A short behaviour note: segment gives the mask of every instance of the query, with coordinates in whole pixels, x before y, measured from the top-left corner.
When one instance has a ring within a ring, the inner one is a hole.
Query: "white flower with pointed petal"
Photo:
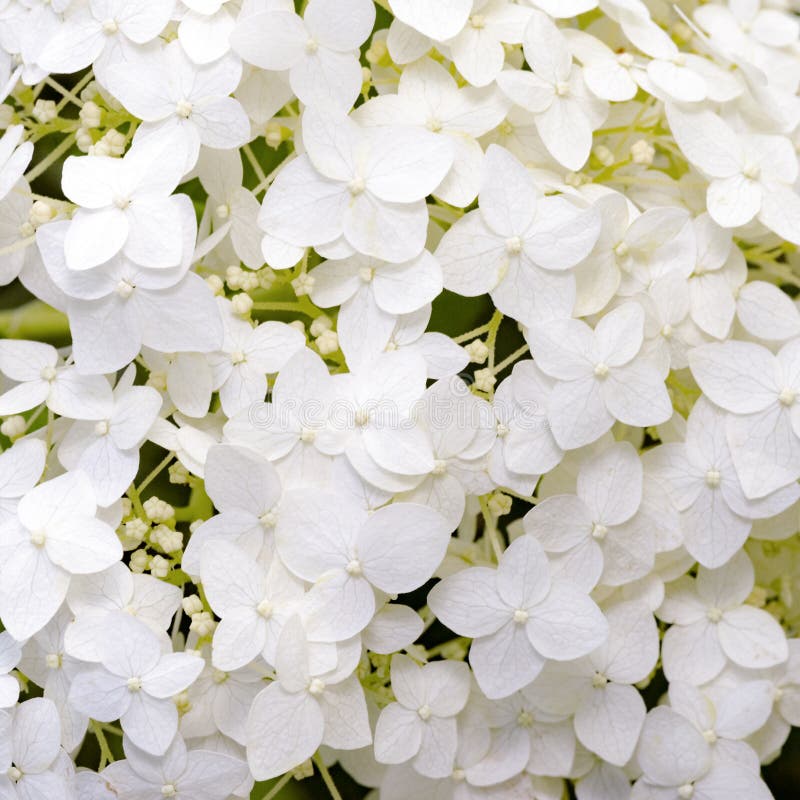
[[[0,454],[0,524],[15,517],[19,499],[36,485],[44,471],[47,451],[43,441],[25,438],[18,441]]]
[[[750,500],[745,496],[733,465],[725,431],[727,415],[701,396],[689,416],[685,443],[666,443],[648,452],[645,457],[647,472],[656,478],[680,511],[684,545],[690,554],[704,566],[710,568],[722,566],[740,550],[750,533],[753,520],[775,516],[800,498],[800,486],[791,484],[758,500]]]
[[[209,237],[215,249],[228,238],[235,254],[248,268],[256,269],[262,266],[261,239],[257,224],[260,205],[251,191],[243,186],[243,170],[240,152],[205,148],[201,150],[197,167],[201,183],[209,196],[205,210],[213,229],[213,235]],[[193,258],[198,259],[204,248],[202,244]]]
[[[498,77],[504,65],[506,53],[503,43],[518,44],[523,41],[523,32],[532,12],[506,0],[473,0],[471,13],[466,23],[457,35],[447,40],[452,59],[460,73],[472,85],[478,87],[488,86]]]
[[[481,567],[470,568],[445,578],[429,592],[428,603],[442,623],[458,634],[474,638],[470,652],[470,662],[481,690],[490,698],[502,698],[527,685],[537,676],[548,659],[563,661],[586,655],[604,642],[608,634],[608,624],[599,609],[586,593],[570,582],[554,576],[544,551],[533,537],[525,535],[515,540],[506,551],[497,570]]]
[[[599,582],[608,585],[618,585],[630,582],[648,574],[654,566],[655,548],[654,526],[645,510],[641,510],[642,498],[643,466],[635,449],[629,442],[615,443],[582,464],[578,473],[576,495],[551,495],[531,509],[524,518],[525,530],[539,541],[553,564],[562,569],[588,592]]]
[[[202,736],[211,736],[218,731],[244,747],[246,743],[246,720],[249,709],[255,697],[263,687],[264,680],[267,669],[266,665],[256,665],[229,672],[220,670],[207,663],[202,673],[187,691],[190,709],[181,715],[180,732],[185,738],[195,740]]]
[[[428,505],[443,515],[452,528],[457,527],[464,513],[466,495],[481,495],[491,490],[492,484],[488,474],[488,454],[495,442],[494,420],[491,408],[488,403],[472,394],[466,384],[459,378],[454,377],[448,380],[440,380],[427,389],[423,396],[419,419],[430,435],[433,447],[434,469],[416,488],[396,496],[400,500]]]
[[[19,696],[20,688],[19,682],[15,676],[9,673],[17,666],[21,657],[21,647],[6,630],[0,633],[0,709],[5,709],[16,705]]]
[[[106,380],[100,375],[81,375],[75,366],[63,366],[54,346],[41,342],[7,339],[0,342],[0,372],[19,383],[0,395],[0,416],[7,416],[29,410],[42,403],[56,414],[74,419],[99,419],[103,417],[111,397],[111,390]]]
[[[241,21],[231,36],[231,46],[245,60],[263,69],[279,71],[288,70],[291,87],[300,100],[308,106],[330,105],[347,112],[356,100],[363,81],[357,54],[360,47],[368,37],[375,21],[375,6],[368,0],[311,0],[301,17],[290,11],[268,9],[260,13],[249,15]]]
[[[575,279],[568,271],[589,254],[600,233],[600,215],[593,209],[582,209],[563,197],[544,197],[527,169],[505,149],[492,144],[486,152],[478,209],[467,214],[447,231],[435,253],[442,267],[445,288],[468,297],[490,292],[494,304],[503,312],[526,324],[536,321],[570,316],[575,300]]]
[[[215,544],[221,540],[233,543],[244,550],[251,558],[267,564],[273,551],[272,532],[278,516],[278,507],[281,495],[281,482],[273,466],[257,453],[246,447],[221,444],[212,446],[207,453],[204,473],[206,490],[219,513],[210,518],[194,531],[184,552],[182,567],[190,575],[199,576],[201,572],[202,553],[208,543]]]
[[[498,84],[505,94],[518,105],[533,113],[538,132],[551,155],[568,170],[579,170],[587,160],[592,146],[592,133],[605,119],[608,105],[587,91],[580,67],[573,65],[568,42],[548,16],[535,10],[525,30],[523,45],[526,59],[532,71],[506,70],[497,77]]]
[[[135,54],[126,60],[112,64],[107,70],[106,82],[111,92],[130,112],[143,121],[137,130],[136,142],[155,137],[180,142],[184,149],[184,171],[189,172],[197,161],[201,145],[221,150],[238,149],[250,139],[249,119],[238,101],[228,96],[238,87],[241,76],[241,62],[231,57],[220,59],[212,64],[199,66],[191,62],[178,41],[172,41],[157,53]]]
[[[42,698],[33,698],[17,706],[13,719],[4,712],[0,712],[0,794],[9,800],[31,800],[41,798],[52,800],[70,800],[73,796],[68,775],[61,769],[60,728],[58,713],[52,701]]]
[[[67,267],[73,270],[86,270],[104,263],[121,251],[135,263],[152,268],[169,268],[180,264],[183,247],[183,236],[180,199],[172,194],[184,173],[185,157],[180,140],[171,135],[158,135],[137,141],[121,159],[104,156],[70,156],[64,163],[62,175],[62,189],[67,198],[80,207],[71,218],[64,245]]]
[[[720,673],[728,661],[749,669],[772,667],[785,662],[788,657],[786,635],[774,618],[764,610],[744,604],[754,585],[754,572],[752,563],[745,552],[740,551],[725,566],[711,570],[700,566],[696,578],[684,576],[666,585],[666,597],[656,613],[659,618],[672,624],[664,637],[662,647],[663,668],[668,680],[683,680],[696,685],[710,681]]]
[[[305,594],[303,583],[294,578],[277,558],[273,559],[268,570],[248,556],[242,549],[226,540],[207,542],[202,551],[200,577],[211,607],[221,619],[215,630],[212,646],[212,663],[215,668],[227,672],[247,666],[260,654],[270,665],[275,663],[279,635],[285,622],[297,612]]]
[[[562,33],[574,58],[583,65],[583,78],[590,91],[601,100],[620,102],[632,99],[638,90],[631,68],[635,60],[633,54],[626,52],[615,52],[600,39],[581,30],[565,28]]]
[[[766,227],[781,237],[796,244],[800,243],[800,196],[791,188],[798,175],[798,160],[790,139],[782,136],[759,134],[739,135],[722,119],[708,109],[688,112],[668,104],[667,115],[671,130],[685,157],[711,180],[707,192],[708,213],[719,225],[728,228],[744,225],[756,217]]]
[[[205,663],[200,657],[184,653],[162,653],[159,640],[149,628],[128,614],[110,614],[97,627],[100,665],[79,673],[73,680],[69,695],[71,705],[94,719],[105,722],[120,719],[123,731],[136,746],[153,755],[164,755],[177,733],[179,713],[171,698],[184,690],[198,677]]]
[[[763,346],[748,342],[731,341],[700,346],[690,352],[689,361],[693,376],[706,396],[714,403],[729,413],[727,424],[727,438],[735,468],[747,499],[761,498],[795,481],[800,474],[800,337],[788,341],[775,355]]]
[[[392,595],[412,591],[429,579],[443,559],[449,539],[450,530],[444,518],[431,508],[413,503],[394,503],[369,514],[348,497],[328,491],[295,489],[285,493],[276,530],[277,553],[289,570],[299,578],[313,584],[307,598],[306,627],[313,639],[321,641],[343,641],[360,632],[371,621],[376,609],[374,588]]]
[[[21,498],[16,517],[0,526],[0,616],[6,629],[19,641],[26,639],[44,627],[54,616],[65,597],[73,574],[88,574],[101,571],[122,558],[122,549],[112,527],[95,518],[97,508],[91,484],[84,473],[70,472],[32,488]]]
[[[267,392],[267,373],[277,373],[290,357],[305,345],[305,337],[302,332],[284,323],[271,321],[255,325],[236,316],[229,301],[219,299],[225,328],[223,344],[220,352],[211,355],[214,388],[218,390],[223,410],[229,417],[257,402],[263,401]]]
[[[73,354],[80,372],[96,374],[112,372],[127,366],[145,345],[163,352],[208,352],[218,349],[222,342],[222,321],[211,290],[200,277],[188,271],[194,248],[195,222],[193,208],[187,196],[178,196],[184,232],[182,264],[170,269],[147,269],[136,264],[120,253],[104,264],[88,270],[78,272],[67,268],[64,245],[71,223],[61,220],[39,228],[37,242],[48,276],[66,295],[66,308],[73,340]]]
[[[769,800],[772,796],[760,777],[744,766],[736,764],[712,764],[710,747],[701,733],[684,717],[674,710],[661,706],[650,711],[645,720],[636,756],[643,773],[632,789],[631,800],[651,800],[663,798],[688,798],[697,797],[710,800]]]
[[[548,664],[527,692],[544,710],[554,714],[573,714],[576,733],[580,742],[603,759],[617,766],[624,766],[634,753],[646,712],[644,702],[634,684],[647,678],[657,663],[659,648],[658,630],[652,613],[640,602],[624,602],[612,606],[605,612],[609,627],[608,641],[586,657],[566,664]]]
[[[427,57],[407,66],[401,74],[397,94],[381,94],[359,107],[354,116],[360,123],[368,126],[409,125],[425,129],[447,138],[452,143],[455,155],[453,167],[440,185],[432,193],[451,205],[466,207],[473,202],[479,190],[483,151],[477,140],[500,124],[511,103],[495,88],[459,87],[454,79],[444,67]]]
[[[67,604],[74,617],[64,634],[65,650],[69,655],[86,662],[99,662],[100,656],[97,631],[107,616],[116,612],[123,612],[133,616],[146,625],[159,637],[165,650],[169,648],[169,640],[166,631],[180,605],[181,595],[179,588],[146,574],[134,574],[124,563],[116,563],[106,570],[90,575],[75,576],[71,582],[67,597]]]
[[[144,45],[155,39],[162,31],[170,20],[174,9],[174,0],[92,0],[84,6],[75,7],[67,14],[55,35],[48,40],[36,62],[50,73],[70,73],[79,71],[92,64],[97,75],[105,83],[108,69],[114,62],[135,56],[137,45]]]
[[[571,319],[536,325],[528,329],[527,336],[533,357],[542,371],[558,381],[549,399],[548,416],[554,437],[562,448],[571,449],[591,443],[612,427],[615,419],[629,425],[644,426],[664,423],[672,414],[672,405],[662,378],[657,368],[646,357],[638,356],[643,342],[645,314],[640,304],[632,302],[619,306],[607,314],[598,322],[594,331],[584,322]]]
[[[86,732],[88,722],[88,718],[71,707],[68,701],[69,688],[72,680],[85,666],[65,652],[65,633],[72,618],[70,610],[64,605],[54,618],[25,644],[19,666],[21,672],[43,689],[44,696],[55,704],[58,710],[61,722],[61,742],[63,747],[70,752],[80,745]]]
[[[135,477],[139,466],[139,450],[160,410],[161,398],[154,389],[144,386],[134,386],[135,365],[131,365],[120,378],[99,422],[74,422],[57,448],[59,461],[69,470],[82,470],[89,477],[98,502],[101,506],[109,506],[123,494]]]
[[[756,753],[745,740],[764,725],[772,712],[773,702],[773,686],[768,680],[746,680],[734,687],[712,686],[701,689],[681,681],[672,681],[669,686],[669,703],[672,708],[690,721],[710,745],[712,761],[716,763],[729,763],[749,766],[755,774],[759,774],[760,764]]]
[[[226,800],[247,778],[247,768],[245,762],[226,754],[203,749],[188,750],[182,738],[177,736],[163,755],[155,756],[139,748],[127,736],[122,740],[126,758],[113,762],[100,773],[121,800],[160,800],[171,797],[210,800]]]
[[[417,419],[416,405],[425,392],[426,364],[420,356],[412,352],[388,352],[357,366],[349,374],[338,377],[337,396],[331,407],[331,435],[327,446],[331,454],[345,453],[350,463],[364,480],[385,491],[396,492],[413,489],[435,468],[431,441]]]
[[[33,154],[33,144],[29,142],[22,142],[24,127],[20,125],[10,125],[0,139],[0,200],[6,197],[22,176],[30,161]]]
[[[311,757],[322,743],[339,749],[352,750],[366,747],[372,740],[363,688],[352,673],[357,663],[341,663],[335,670],[316,674],[310,669],[308,643],[299,617],[293,617],[284,627],[278,645],[276,664],[277,679],[259,693],[251,707],[247,722],[247,757],[252,775],[258,780],[265,780],[282,775]]]
[[[351,118],[309,107],[303,113],[303,142],[307,152],[283,167],[265,195],[258,223],[267,235],[261,247],[268,265],[272,260],[270,249],[274,240],[301,247],[327,245],[338,240],[345,246],[341,256],[356,252],[394,263],[401,263],[414,258],[423,250],[427,234],[428,214],[424,198],[439,185],[452,166],[453,152],[449,141],[430,132],[399,126],[361,129]]]
[[[466,664],[446,661],[419,666],[411,659],[402,655],[392,657],[391,674],[393,690],[397,701],[386,706],[381,712],[375,731],[375,754],[379,762],[393,764],[411,760],[416,771],[431,778],[444,778],[452,773],[458,740],[457,733],[456,716],[466,705],[470,689],[470,673]]]
[[[422,0],[392,0],[390,5],[392,12],[398,20],[426,36],[438,41],[444,41],[458,34],[466,23],[473,4],[473,0],[444,0],[434,5]]]

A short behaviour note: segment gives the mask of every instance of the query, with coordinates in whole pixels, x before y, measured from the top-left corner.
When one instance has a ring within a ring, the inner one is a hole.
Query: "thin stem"
[[[71,133],[46,157],[32,168],[24,177],[29,183],[44,172],[73,146],[75,139],[75,133]]]
[[[170,452],[144,479],[140,484],[138,488],[140,495],[144,490],[173,459],[174,457],[174,453]]]
[[[98,769],[99,772],[108,764],[114,761],[114,756],[109,746],[101,725],[96,720],[90,720],[89,724],[92,731],[97,740],[101,754],[101,760]]]
[[[267,175],[264,177],[262,172],[260,183],[251,191],[255,196],[272,183],[280,170],[291,160],[291,158],[283,161]]]
[[[313,759],[318,768],[328,790],[334,800],[342,800],[342,797],[335,785],[335,784],[328,770],[319,754],[316,754]]]
[[[517,350],[502,361],[493,368],[493,374],[496,375],[504,370],[504,369],[517,360],[523,355],[529,351],[529,345],[526,343]]]
[[[90,83],[94,78],[93,71],[90,69],[76,84],[71,91],[74,95],[78,96],[82,89]],[[57,111],[61,111],[66,104],[71,100],[65,96],[57,105]]]
[[[243,147],[243,150],[248,161],[258,177],[259,181],[266,181],[266,176],[261,166],[258,162],[249,144]]]
[[[12,254],[21,250],[25,249],[29,246],[34,243],[36,239],[35,235],[33,235],[0,249],[0,257]]]
[[[83,108],[83,102],[71,91],[60,84],[50,76],[46,76],[44,80],[45,83],[60,93],[64,99],[70,101],[79,108]]]
[[[144,510],[139,493],[134,484],[131,484],[126,493],[131,501],[137,515],[144,521],[148,521],[148,518]]]
[[[490,321],[488,331],[486,345],[489,351],[488,360],[488,369],[493,376],[495,370],[495,348],[498,331],[503,319],[503,315],[500,311],[496,311]],[[490,399],[494,397],[494,387],[492,386],[489,392]]]
[[[488,331],[490,325],[487,323],[462,334],[454,338],[453,341],[459,344],[477,337]]]
[[[488,505],[487,496],[481,496],[479,500],[484,519],[486,532],[497,562],[499,563],[503,554],[503,549],[500,542],[495,519]]]
[[[291,781],[293,777],[292,773],[286,773],[269,791],[261,800],[274,800],[282,789]]]

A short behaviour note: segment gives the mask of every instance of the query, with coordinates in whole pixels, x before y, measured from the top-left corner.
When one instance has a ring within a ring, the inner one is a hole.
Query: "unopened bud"
[[[315,339],[315,343],[320,354],[327,355],[336,352],[339,348],[339,342],[337,332],[330,330],[328,330]]]
[[[488,504],[489,510],[496,516],[508,514],[511,510],[513,500],[510,496],[498,491],[493,494],[489,499]]]
[[[149,519],[156,523],[163,523],[170,519],[174,516],[174,508],[169,504],[161,500],[155,496],[147,499],[143,504],[144,511]]]
[[[200,598],[196,593],[183,598],[182,603],[183,611],[190,617],[203,611],[203,605]]]
[[[101,124],[102,111],[96,103],[90,100],[84,104],[79,113],[79,117],[83,126],[87,128],[98,128]]]
[[[253,300],[251,296],[245,293],[238,293],[231,300],[232,308],[235,313],[240,316],[247,316],[251,312],[253,305]]]
[[[55,215],[54,209],[46,201],[38,200],[33,203],[29,212],[29,222],[35,227],[50,221]]]
[[[23,416],[19,415],[14,415],[6,418],[0,425],[0,432],[9,439],[13,440],[24,434],[26,430],[26,422]]]
[[[309,328],[311,336],[316,337],[320,336],[326,331],[331,330],[333,326],[331,319],[326,315],[322,315],[314,319]]]
[[[275,149],[279,147],[283,140],[283,135],[282,126],[277,122],[273,120],[266,125],[265,132],[265,140],[267,145]]]
[[[464,348],[469,356],[471,363],[481,364],[486,362],[489,354],[489,350],[486,344],[480,339],[475,339]]]
[[[150,560],[149,568],[152,576],[161,579],[165,578],[168,574],[170,569],[170,565],[168,560],[159,555],[155,555]]]
[[[150,558],[147,552],[143,549],[135,550],[131,555],[129,565],[132,572],[138,574],[144,573],[149,565]]]
[[[33,118],[43,124],[49,123],[56,118],[58,114],[56,104],[53,100],[46,100],[40,99],[35,102],[32,111]]]
[[[211,274],[205,280],[207,284],[211,289],[214,295],[220,296],[224,294],[224,283],[220,276]]]
[[[474,373],[474,384],[478,390],[485,392],[489,392],[496,383],[496,379],[489,368],[478,370]]]
[[[650,143],[643,139],[638,139],[631,147],[631,157],[634,163],[641,165],[648,166],[652,164],[655,154],[655,149]]]
[[[315,281],[314,277],[308,273],[303,273],[292,281],[291,284],[295,292],[296,296],[300,297],[309,294],[313,288]]]

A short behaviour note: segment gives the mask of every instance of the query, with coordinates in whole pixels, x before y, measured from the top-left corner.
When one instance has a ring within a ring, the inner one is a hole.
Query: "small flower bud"
[[[26,421],[22,415],[14,415],[6,418],[0,425],[0,432],[9,439],[13,440],[24,434],[26,429]]]
[[[168,469],[169,479],[170,483],[178,485],[184,485],[188,483],[189,473],[187,468],[179,462],[174,462]]]
[[[196,593],[183,598],[182,603],[183,611],[190,617],[203,611],[203,605],[200,598]]]
[[[315,343],[320,354],[327,355],[336,352],[339,348],[339,342],[337,332],[330,330],[324,332],[318,337],[316,338]]]
[[[241,282],[244,275],[243,271],[239,265],[231,265],[226,268],[226,274],[225,281],[228,285],[230,289],[235,290],[242,288]]]
[[[155,555],[150,560],[149,568],[152,576],[162,579],[168,575],[170,568],[169,561],[160,555]]]
[[[123,527],[122,540],[123,538],[123,546],[127,546],[127,549],[132,549],[140,545],[151,528],[146,522],[138,518],[136,518],[126,522]]]
[[[137,574],[144,573],[148,567],[150,558],[145,549],[140,549],[133,552],[130,559],[130,567],[131,571]]]
[[[256,273],[258,277],[258,284],[261,289],[270,289],[274,283],[276,276],[274,271],[268,267],[264,267]]]
[[[38,200],[33,203],[29,212],[29,222],[35,227],[50,221],[55,215],[54,209],[46,201]]]
[[[265,138],[266,144],[274,149],[277,149],[283,141],[283,133],[282,128],[279,122],[272,120],[266,125],[265,132]]]
[[[195,519],[190,523],[189,528],[190,533],[194,533],[206,520],[202,519]]]
[[[104,143],[109,155],[113,157],[119,157],[125,152],[126,138],[124,135],[116,130],[113,129],[106,132],[101,141]]]
[[[156,523],[163,523],[170,519],[174,516],[174,508],[169,504],[161,500],[155,496],[147,499],[143,504],[144,511],[149,519]]]
[[[76,133],[76,145],[81,152],[88,153],[93,148],[94,144],[93,138],[86,128],[80,127]]]
[[[315,281],[314,277],[307,273],[303,273],[291,282],[291,284],[297,297],[300,297],[309,294],[313,288]]]
[[[300,320],[294,320],[288,324],[289,326],[294,328],[305,335],[306,333],[306,329],[304,323]]]
[[[492,371],[487,368],[478,370],[474,373],[475,385],[478,390],[485,392],[487,392],[491,390],[496,382],[496,379],[492,373]]]
[[[614,156],[610,149],[604,145],[599,145],[591,152],[594,156],[603,166],[608,167],[612,166],[615,162]]]
[[[79,113],[80,120],[83,126],[90,129],[100,127],[101,123],[102,112],[99,106],[92,100],[85,102]]]
[[[91,81],[85,88],[81,90],[80,99],[85,103],[94,99],[99,93],[98,85],[96,81]]]
[[[224,294],[224,281],[217,275],[212,274],[205,278],[207,284],[215,295],[220,296]]]
[[[331,330],[333,326],[331,319],[326,315],[321,315],[312,321],[309,330],[311,336],[316,337],[320,336],[326,331]]]
[[[653,146],[644,139],[638,139],[631,147],[631,157],[634,163],[645,166],[651,165],[655,155],[655,150]]]
[[[367,62],[372,65],[378,64],[384,62],[391,62],[387,45],[385,41],[376,39],[372,43],[370,47],[365,54]]]
[[[234,296],[231,301],[234,313],[240,316],[247,316],[253,308],[253,298],[244,293],[239,293]]]
[[[57,113],[56,103],[52,100],[48,100],[38,99],[33,106],[32,113],[34,119],[43,124],[49,123],[57,117]]]
[[[200,637],[208,637],[213,633],[216,626],[216,623],[209,612],[203,611],[198,613],[191,615],[191,619],[190,630],[195,633]]]
[[[192,705],[187,691],[183,691],[173,697],[173,701],[180,715],[184,715],[190,711],[192,707]],[[162,795],[164,794],[162,788]]]
[[[156,527],[152,532],[150,536],[150,542],[159,547],[167,553],[172,553],[181,550],[183,545],[183,535],[178,531],[176,531],[162,524]]]
[[[485,363],[489,354],[489,350],[485,343],[480,339],[475,339],[464,348],[469,356],[471,363],[481,364]]]
[[[488,506],[490,510],[495,516],[507,515],[511,510],[513,500],[510,496],[498,491],[493,494],[488,501]]]

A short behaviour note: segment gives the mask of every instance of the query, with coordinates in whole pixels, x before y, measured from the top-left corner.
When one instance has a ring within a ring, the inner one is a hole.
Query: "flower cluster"
[[[759,768],[777,758],[800,714],[800,199],[800,25],[786,0],[418,0],[0,0],[0,592],[0,796],[5,800],[217,800],[281,798],[316,771],[334,799],[342,771],[380,800],[585,800],[770,800]]]

